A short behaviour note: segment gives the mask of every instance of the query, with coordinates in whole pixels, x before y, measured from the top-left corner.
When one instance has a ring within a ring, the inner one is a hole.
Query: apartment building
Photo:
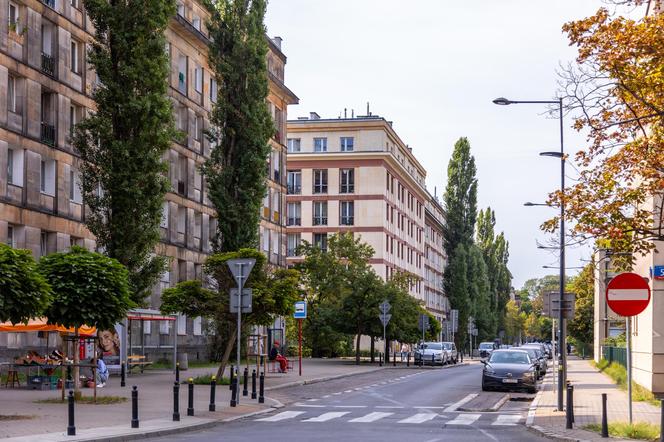
[[[444,293],[443,282],[443,273],[446,266],[447,260],[443,244],[443,230],[445,219],[443,207],[435,195],[429,194],[425,204],[425,230],[424,273],[424,299],[426,307],[442,325],[449,319],[450,304]],[[440,340],[451,340],[451,334],[446,327],[442,327]]]
[[[36,258],[78,244],[94,251],[96,241],[84,225],[86,213],[78,183],[79,156],[71,145],[70,136],[76,123],[96,107],[91,97],[98,80],[87,60],[87,51],[94,32],[80,0],[3,0],[0,12],[0,170],[8,172],[0,174],[0,240],[14,247],[30,249]],[[177,3],[177,11],[166,32],[166,48],[171,64],[169,96],[172,100],[177,128],[187,136],[175,141],[163,159],[169,166],[170,192],[166,195],[161,226],[161,241],[155,252],[170,257],[171,263],[149,300],[150,307],[159,308],[161,291],[181,281],[202,277],[202,266],[209,252],[216,230],[216,213],[209,201],[205,182],[198,168],[209,155],[212,146],[203,133],[209,126],[209,114],[217,97],[217,85],[207,61],[207,51],[210,40],[206,28],[207,12],[199,0],[184,0]],[[271,141],[272,151],[267,167],[269,171],[268,194],[262,212],[260,231],[263,247],[275,265],[285,265],[285,223],[280,214],[285,203],[285,126],[288,104],[297,103],[297,98],[284,84],[285,57],[280,48],[281,39],[266,39],[270,48],[267,57],[270,90],[268,101],[275,123],[275,135]],[[180,351],[190,347],[198,349],[205,343],[202,319],[181,317],[175,322],[145,323],[144,340],[147,346],[157,343],[176,326]],[[38,345],[39,339],[30,334],[0,334],[0,348]]]
[[[388,280],[396,271],[408,271],[420,279],[410,287],[411,295],[425,302],[425,208],[429,197],[425,187],[426,171],[386,119],[375,115],[360,116],[351,118],[323,119],[315,112],[308,117],[288,121],[288,194],[287,199],[288,263],[292,264],[303,258],[296,256],[297,247],[303,239],[326,249],[328,235],[340,232],[351,232],[373,247],[375,251],[370,263],[378,275]]]

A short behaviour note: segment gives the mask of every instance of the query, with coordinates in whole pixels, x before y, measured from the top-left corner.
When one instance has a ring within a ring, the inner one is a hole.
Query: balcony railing
[[[354,185],[352,184],[342,184],[340,187],[340,193],[354,193]]]
[[[317,216],[313,217],[313,225],[327,225],[327,217],[320,216]]]
[[[296,185],[292,184],[290,184],[287,186],[287,190],[288,194],[300,194],[301,192],[301,185],[297,184]]]
[[[55,75],[55,58],[52,56],[43,52],[42,53],[41,70],[46,74],[52,77],[56,76]]]
[[[350,226],[354,225],[354,217],[352,216],[342,216],[340,220],[340,224],[342,225],[346,225]]]
[[[41,124],[41,141],[46,144],[50,146],[55,146],[55,128],[53,125],[43,122]]]
[[[301,218],[299,217],[287,217],[287,225],[290,226],[297,226],[301,225]]]

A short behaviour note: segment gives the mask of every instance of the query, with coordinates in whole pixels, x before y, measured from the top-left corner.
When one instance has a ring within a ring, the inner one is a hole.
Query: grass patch
[[[203,375],[197,376],[193,378],[193,383],[196,385],[210,385],[212,376],[212,374]],[[217,379],[217,385],[230,385],[230,379],[224,376],[221,380]],[[241,375],[239,379],[241,386],[243,383],[243,376]],[[185,381],[188,382],[188,379]]]
[[[97,396],[96,405],[108,405],[112,404],[123,403],[127,401],[127,398],[122,396]],[[48,404],[62,404],[67,402],[67,398],[64,402],[59,398],[49,398],[47,399],[37,400],[33,403]],[[93,396],[82,396],[75,400],[77,403],[86,404],[95,404]]]
[[[0,413],[0,421],[7,421],[24,420],[28,420],[33,419],[37,416],[29,415],[1,415]]]
[[[610,364],[605,359],[601,359],[599,363],[592,362],[593,365],[600,371],[606,374],[618,385],[621,390],[626,391],[627,389],[627,372],[625,367],[615,362]],[[661,402],[654,396],[652,392],[632,380],[632,398],[634,401],[647,402],[654,406],[661,407]]]
[[[659,439],[660,431],[659,426],[644,422],[640,422],[632,424],[621,422],[615,422],[608,425],[609,435],[615,437],[634,439],[650,441],[655,441]],[[590,424],[583,427],[584,429],[599,433],[601,433],[601,424]]]

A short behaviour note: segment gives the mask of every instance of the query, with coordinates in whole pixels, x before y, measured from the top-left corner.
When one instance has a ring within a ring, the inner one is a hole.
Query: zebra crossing
[[[280,422],[290,420],[298,420],[302,423],[322,423],[334,421],[344,421],[351,424],[369,424],[381,421],[388,421],[402,425],[414,425],[434,422],[448,426],[472,426],[480,423],[494,427],[509,427],[518,425],[526,418],[520,413],[501,414],[495,413],[436,413],[419,409],[403,409],[392,411],[382,411],[360,410],[356,408],[344,411],[329,411],[307,408],[307,411],[297,410],[283,411],[270,416],[253,419],[257,422]]]

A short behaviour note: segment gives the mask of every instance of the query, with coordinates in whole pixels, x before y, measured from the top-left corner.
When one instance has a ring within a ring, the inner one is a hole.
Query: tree
[[[575,304],[575,312],[574,319],[569,321],[568,328],[569,333],[577,342],[577,347],[585,346],[590,347],[593,341],[594,331],[593,332],[594,310],[594,263],[591,262],[585,266],[581,272],[571,280],[568,285],[567,289],[576,295]]]
[[[472,312],[471,300],[469,296],[468,270],[468,255],[466,246],[462,243],[457,246],[445,270],[446,279],[445,282],[445,291],[453,308],[458,309],[458,329],[455,335],[457,347],[463,349],[467,338],[468,319]]]
[[[471,244],[469,248],[467,271],[468,290],[473,318],[478,331],[478,338],[481,340],[488,339],[492,340],[496,337],[495,328],[496,323],[495,319],[496,313],[492,308],[490,296],[490,287],[486,264],[479,249],[475,244]]]
[[[505,330],[507,343],[519,343],[521,338],[525,335],[524,331],[527,317],[526,313],[521,312],[515,301],[509,300],[506,305]]]
[[[115,0],[85,0],[86,13],[94,25],[95,35],[88,58],[100,81],[93,93],[96,111],[76,126],[73,144],[81,156],[81,185],[84,201],[90,210],[86,212],[86,225],[95,236],[98,244],[108,256],[116,259],[128,269],[132,297],[139,305],[164,271],[165,258],[152,254],[159,240],[159,228],[165,195],[168,189],[167,170],[163,158],[176,134],[173,123],[172,106],[168,96],[169,59],[164,50],[166,41],[164,33],[171,17],[176,12],[174,0],[119,1]]]
[[[663,222],[664,156],[664,76],[661,68],[664,64],[664,15],[659,11],[649,16],[650,1],[637,0],[620,2],[632,6],[648,5],[644,17],[637,19],[611,14],[604,7],[588,18],[564,24],[563,30],[568,36],[571,44],[578,48],[577,66],[572,65],[561,73],[564,101],[569,112],[577,116],[574,123],[576,130],[588,131],[588,146],[575,155],[581,170],[578,182],[565,190],[566,218],[574,222],[573,232],[582,238],[609,239],[618,251],[646,253],[655,247],[653,240],[664,240]],[[559,221],[555,218],[543,223],[543,229],[554,232]],[[559,204],[563,196],[559,191],[550,196],[549,204]],[[630,9],[630,16],[634,16],[638,10]]]
[[[43,276],[37,272],[37,266],[29,251],[12,248],[4,244],[0,244],[0,322],[8,321],[14,324],[27,321],[32,318],[41,316],[51,300],[51,289]]]
[[[218,215],[216,246],[219,251],[226,252],[258,246],[259,209],[266,190],[266,161],[270,151],[269,141],[275,130],[267,105],[268,85],[266,59],[268,49],[265,37],[264,17],[266,6],[266,0],[218,0],[207,4],[211,15],[208,27],[210,34],[209,61],[219,88],[217,100],[213,107],[210,119],[212,128],[206,134],[214,144],[211,155],[202,169],[208,185],[210,199]]]
[[[42,257],[38,264],[39,271],[45,278],[52,288],[53,299],[46,311],[49,324],[56,324],[74,328],[77,339],[79,328],[84,325],[105,329],[113,328],[115,324],[124,318],[129,308],[135,306],[130,297],[129,274],[126,268],[116,260],[74,245],[69,252],[55,253]],[[79,379],[79,352],[74,350],[75,379]],[[76,382],[76,390],[78,393],[78,383]]]
[[[230,259],[251,258],[257,260],[244,286],[252,289],[252,312],[243,315],[243,324],[248,327],[254,325],[268,325],[278,316],[285,316],[293,314],[294,302],[300,298],[299,281],[299,273],[292,269],[274,268],[268,265],[265,255],[254,249],[241,249],[236,252],[219,253],[211,255],[205,263],[205,274],[210,276],[210,284],[215,290],[204,288],[200,281],[187,281],[179,283],[173,288],[166,289],[162,294],[161,312],[174,313],[181,312],[191,316],[202,316],[213,320],[218,331],[224,331],[228,337],[217,375],[221,379],[236,341],[237,333],[235,325],[237,315],[230,312],[230,288],[235,287],[236,283],[227,265]]]

